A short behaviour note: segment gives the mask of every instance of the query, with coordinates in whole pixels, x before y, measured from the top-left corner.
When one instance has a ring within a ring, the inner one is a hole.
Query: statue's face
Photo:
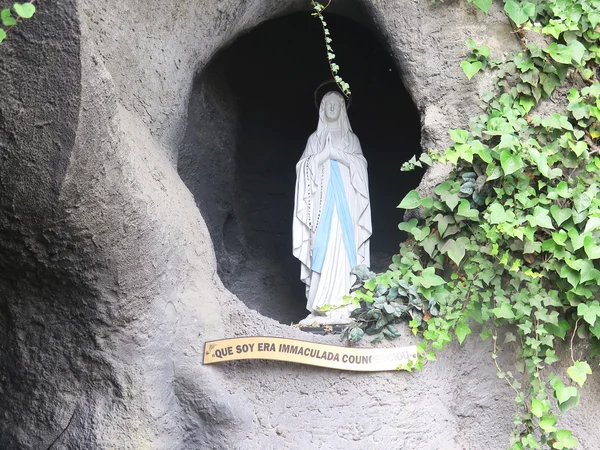
[[[338,119],[341,110],[341,106],[339,100],[333,98],[326,101],[325,107],[325,115],[330,121],[334,121]]]

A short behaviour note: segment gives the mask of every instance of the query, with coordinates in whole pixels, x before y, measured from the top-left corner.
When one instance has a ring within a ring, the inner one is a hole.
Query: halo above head
[[[350,109],[352,102],[352,97],[347,98],[339,89],[334,79],[330,79],[323,82],[315,89],[314,94],[314,103],[318,111],[320,107],[320,103],[318,95],[321,88],[329,84],[334,84],[336,88],[335,91],[339,93],[346,102],[346,110]],[[320,100],[324,97],[324,93]]]

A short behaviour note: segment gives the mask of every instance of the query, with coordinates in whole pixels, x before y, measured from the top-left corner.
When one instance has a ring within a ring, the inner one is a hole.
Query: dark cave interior
[[[295,166],[305,147],[309,135],[316,129],[318,114],[314,101],[315,89],[330,77],[320,22],[308,13],[297,13],[263,23],[219,52],[195,79],[190,99],[186,135],[179,152],[178,171],[194,197],[209,229],[217,257],[219,274],[225,286],[251,308],[283,323],[297,322],[307,314],[304,287],[299,278],[300,264],[292,255],[292,216],[294,204]],[[404,213],[396,207],[405,194],[419,184],[423,171],[400,172],[402,164],[420,151],[420,115],[403,85],[397,66],[383,42],[366,27],[341,15],[327,16],[341,75],[351,86],[353,94],[349,117],[368,163],[373,229],[371,241],[372,270],[385,270],[404,235],[396,228]],[[336,86],[330,84],[319,89],[318,99]]]

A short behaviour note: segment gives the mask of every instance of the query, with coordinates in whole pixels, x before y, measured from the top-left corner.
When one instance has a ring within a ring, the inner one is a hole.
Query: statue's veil
[[[348,146],[350,137],[349,135],[352,131],[347,112],[345,99],[341,94],[335,91],[331,91],[325,94],[320,104],[319,113],[319,119],[316,134],[320,144],[320,148],[322,148],[324,144],[326,136],[326,132],[329,126],[333,125],[333,123],[328,121],[325,112],[325,106],[327,102],[331,97],[335,97],[338,101],[340,105],[340,113],[336,123],[336,128],[340,130],[344,144]]]

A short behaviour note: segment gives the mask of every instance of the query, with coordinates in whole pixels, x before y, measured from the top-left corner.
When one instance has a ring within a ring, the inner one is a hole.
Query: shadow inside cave
[[[217,257],[219,274],[226,287],[250,307],[283,323],[296,322],[307,315],[304,285],[299,279],[300,263],[292,256],[292,216],[294,204],[295,166],[305,147],[308,137],[316,129],[318,113],[314,103],[314,90],[330,76],[320,22],[306,13],[297,13],[266,22],[241,37],[217,54],[194,81],[190,101],[186,135],[179,152],[178,169],[181,177],[193,194],[209,229]],[[423,171],[400,172],[401,164],[420,152],[420,116],[398,73],[398,68],[380,39],[364,26],[343,16],[329,15],[328,21],[341,74],[351,85],[353,93],[349,116],[368,163],[373,229],[371,241],[372,270],[385,270],[404,235],[396,228],[404,212],[395,208],[405,194],[419,184]],[[327,91],[326,87],[319,90],[319,98]]]

